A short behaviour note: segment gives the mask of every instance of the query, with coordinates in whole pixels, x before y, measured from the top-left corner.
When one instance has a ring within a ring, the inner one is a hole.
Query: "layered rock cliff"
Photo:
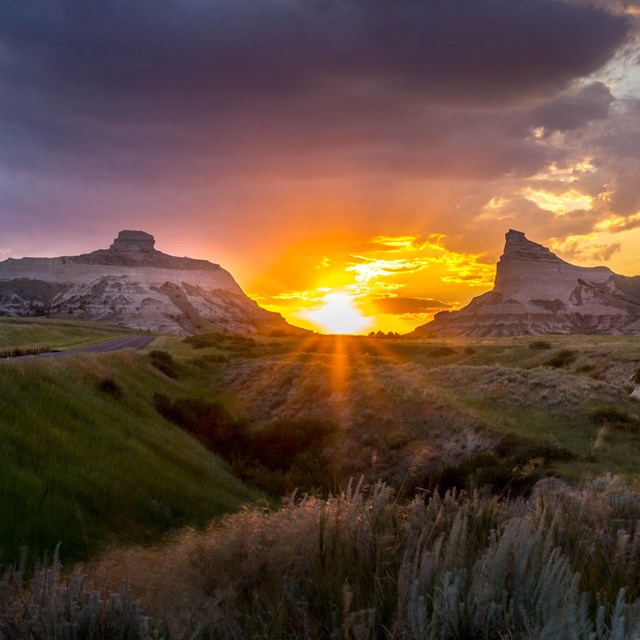
[[[559,333],[640,334],[640,276],[630,277],[618,275],[606,267],[577,267],[559,258],[546,247],[528,240],[521,231],[508,230],[504,251],[498,263],[493,290],[473,299],[469,305],[458,311],[437,313],[432,322],[417,328],[412,335],[421,336],[504,336]]]
[[[217,264],[202,260],[172,256],[156,250],[154,236],[140,231],[121,231],[109,249],[70,257],[9,259],[0,263],[0,315],[21,316],[44,315],[54,317],[104,321],[157,332],[185,335],[214,330],[248,334],[255,333],[303,333],[301,329],[289,325],[281,315],[263,309],[246,296],[229,272]]]

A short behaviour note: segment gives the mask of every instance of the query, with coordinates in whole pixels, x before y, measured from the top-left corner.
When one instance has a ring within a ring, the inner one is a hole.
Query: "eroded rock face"
[[[120,253],[148,253],[154,251],[155,241],[153,236],[145,232],[139,231],[124,230],[119,232],[118,236],[110,246],[109,251]]]
[[[208,331],[225,331],[248,334],[280,332],[285,333],[301,333],[305,331],[288,324],[281,315],[261,308],[245,294],[230,273],[217,264],[202,260],[172,256],[156,250],[154,236],[141,231],[121,231],[109,249],[76,256],[52,258],[35,258],[9,259],[0,263],[0,315],[19,316],[45,316],[105,321],[140,329],[184,335]]]
[[[618,275],[606,267],[578,267],[559,258],[547,248],[529,240],[520,231],[508,230],[504,251],[497,265],[496,276],[493,290],[473,299],[469,305],[459,311],[438,313],[432,322],[416,329],[414,336],[503,336],[559,333],[640,334],[640,277],[627,277]]]

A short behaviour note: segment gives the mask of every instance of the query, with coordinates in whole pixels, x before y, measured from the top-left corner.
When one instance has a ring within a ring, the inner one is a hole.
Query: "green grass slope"
[[[225,354],[227,361],[220,366],[216,388],[224,390],[241,414],[255,425],[282,418],[330,420],[340,427],[332,448],[337,477],[365,475],[370,480],[381,478],[397,487],[405,482],[438,480],[440,472],[463,464],[492,466],[504,476],[518,476],[535,466],[531,479],[543,472],[557,473],[578,484],[608,472],[621,475],[631,484],[640,485],[640,402],[629,395],[640,385],[640,340],[634,336],[529,336],[511,338],[444,341],[315,336],[310,338],[259,342],[244,354]],[[192,352],[207,355],[208,349],[196,349]]]
[[[161,418],[150,403],[154,392],[173,393],[186,386],[157,372],[146,357],[130,350],[112,354],[73,356],[66,358],[0,362],[0,562],[13,562],[24,544],[36,555],[52,549],[60,541],[62,557],[84,557],[116,540],[120,542],[147,541],[185,524],[201,524],[218,515],[236,509],[251,496],[220,460],[187,434]]]
[[[95,322],[84,322],[69,320],[55,320],[44,318],[12,318],[2,317],[0,321],[0,353],[4,350],[11,348],[33,345],[47,345],[50,349],[60,350],[107,340],[120,335],[136,332],[123,327]]]

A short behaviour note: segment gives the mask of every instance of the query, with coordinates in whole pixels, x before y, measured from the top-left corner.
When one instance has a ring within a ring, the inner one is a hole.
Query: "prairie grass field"
[[[99,355],[76,355],[65,358],[10,361],[0,361],[0,512],[0,545],[2,562],[13,562],[24,545],[36,557],[60,544],[63,559],[83,557],[116,541],[120,543],[157,539],[161,534],[187,524],[203,524],[213,517],[238,508],[252,496],[220,459],[180,429],[164,420],[153,408],[151,401],[153,392],[175,392],[176,383],[149,365],[146,358],[131,351]]]
[[[109,339],[121,335],[135,332],[118,326],[95,322],[83,322],[68,320],[55,320],[44,318],[16,318],[0,317],[0,350],[31,345],[47,345],[51,350],[82,346]]]
[[[225,518],[204,531],[186,530],[161,546],[124,548],[114,551],[66,576],[56,562],[39,570],[26,586],[19,571],[6,574],[0,583],[0,633],[12,637],[176,638],[208,639],[281,638],[409,639],[510,638],[533,639],[564,638],[613,640],[639,637],[640,613],[638,560],[640,500],[617,480],[607,477],[579,489],[548,481],[527,499],[498,497],[485,490],[464,495],[453,492],[417,495],[413,500],[399,501],[390,487],[382,484],[365,487],[349,484],[343,493],[323,499],[308,497],[289,502],[276,512],[253,508]]]
[[[0,637],[111,637],[152,638],[640,638],[640,533],[640,400],[640,340],[634,337],[556,336],[452,340],[326,336],[253,338],[205,333],[189,339],[160,335],[144,350],[0,362],[0,549],[0,561],[10,568],[0,584]],[[4,345],[59,340],[64,347],[113,336],[111,327],[47,324],[32,328],[7,323]],[[59,542],[58,560],[34,568],[33,559],[51,555]],[[24,545],[29,549],[23,572],[17,560]]]

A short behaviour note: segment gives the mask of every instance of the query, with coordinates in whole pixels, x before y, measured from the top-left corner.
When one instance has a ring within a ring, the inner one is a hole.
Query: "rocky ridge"
[[[210,331],[224,331],[247,334],[300,333],[305,331],[289,325],[281,315],[261,308],[245,294],[230,273],[217,264],[204,260],[172,256],[156,250],[154,237],[146,232],[126,230],[121,232],[108,249],[75,256],[51,258],[10,258],[0,263],[0,315],[17,316],[44,316],[106,321],[138,329],[181,335]]]
[[[527,239],[522,231],[508,230],[504,251],[498,263],[493,290],[473,299],[470,304],[458,311],[437,313],[432,322],[417,328],[412,335],[417,336],[510,336],[532,334],[572,334],[576,333],[609,334],[640,334],[640,276],[630,277],[618,275],[606,267],[579,267],[562,260],[547,248]]]

